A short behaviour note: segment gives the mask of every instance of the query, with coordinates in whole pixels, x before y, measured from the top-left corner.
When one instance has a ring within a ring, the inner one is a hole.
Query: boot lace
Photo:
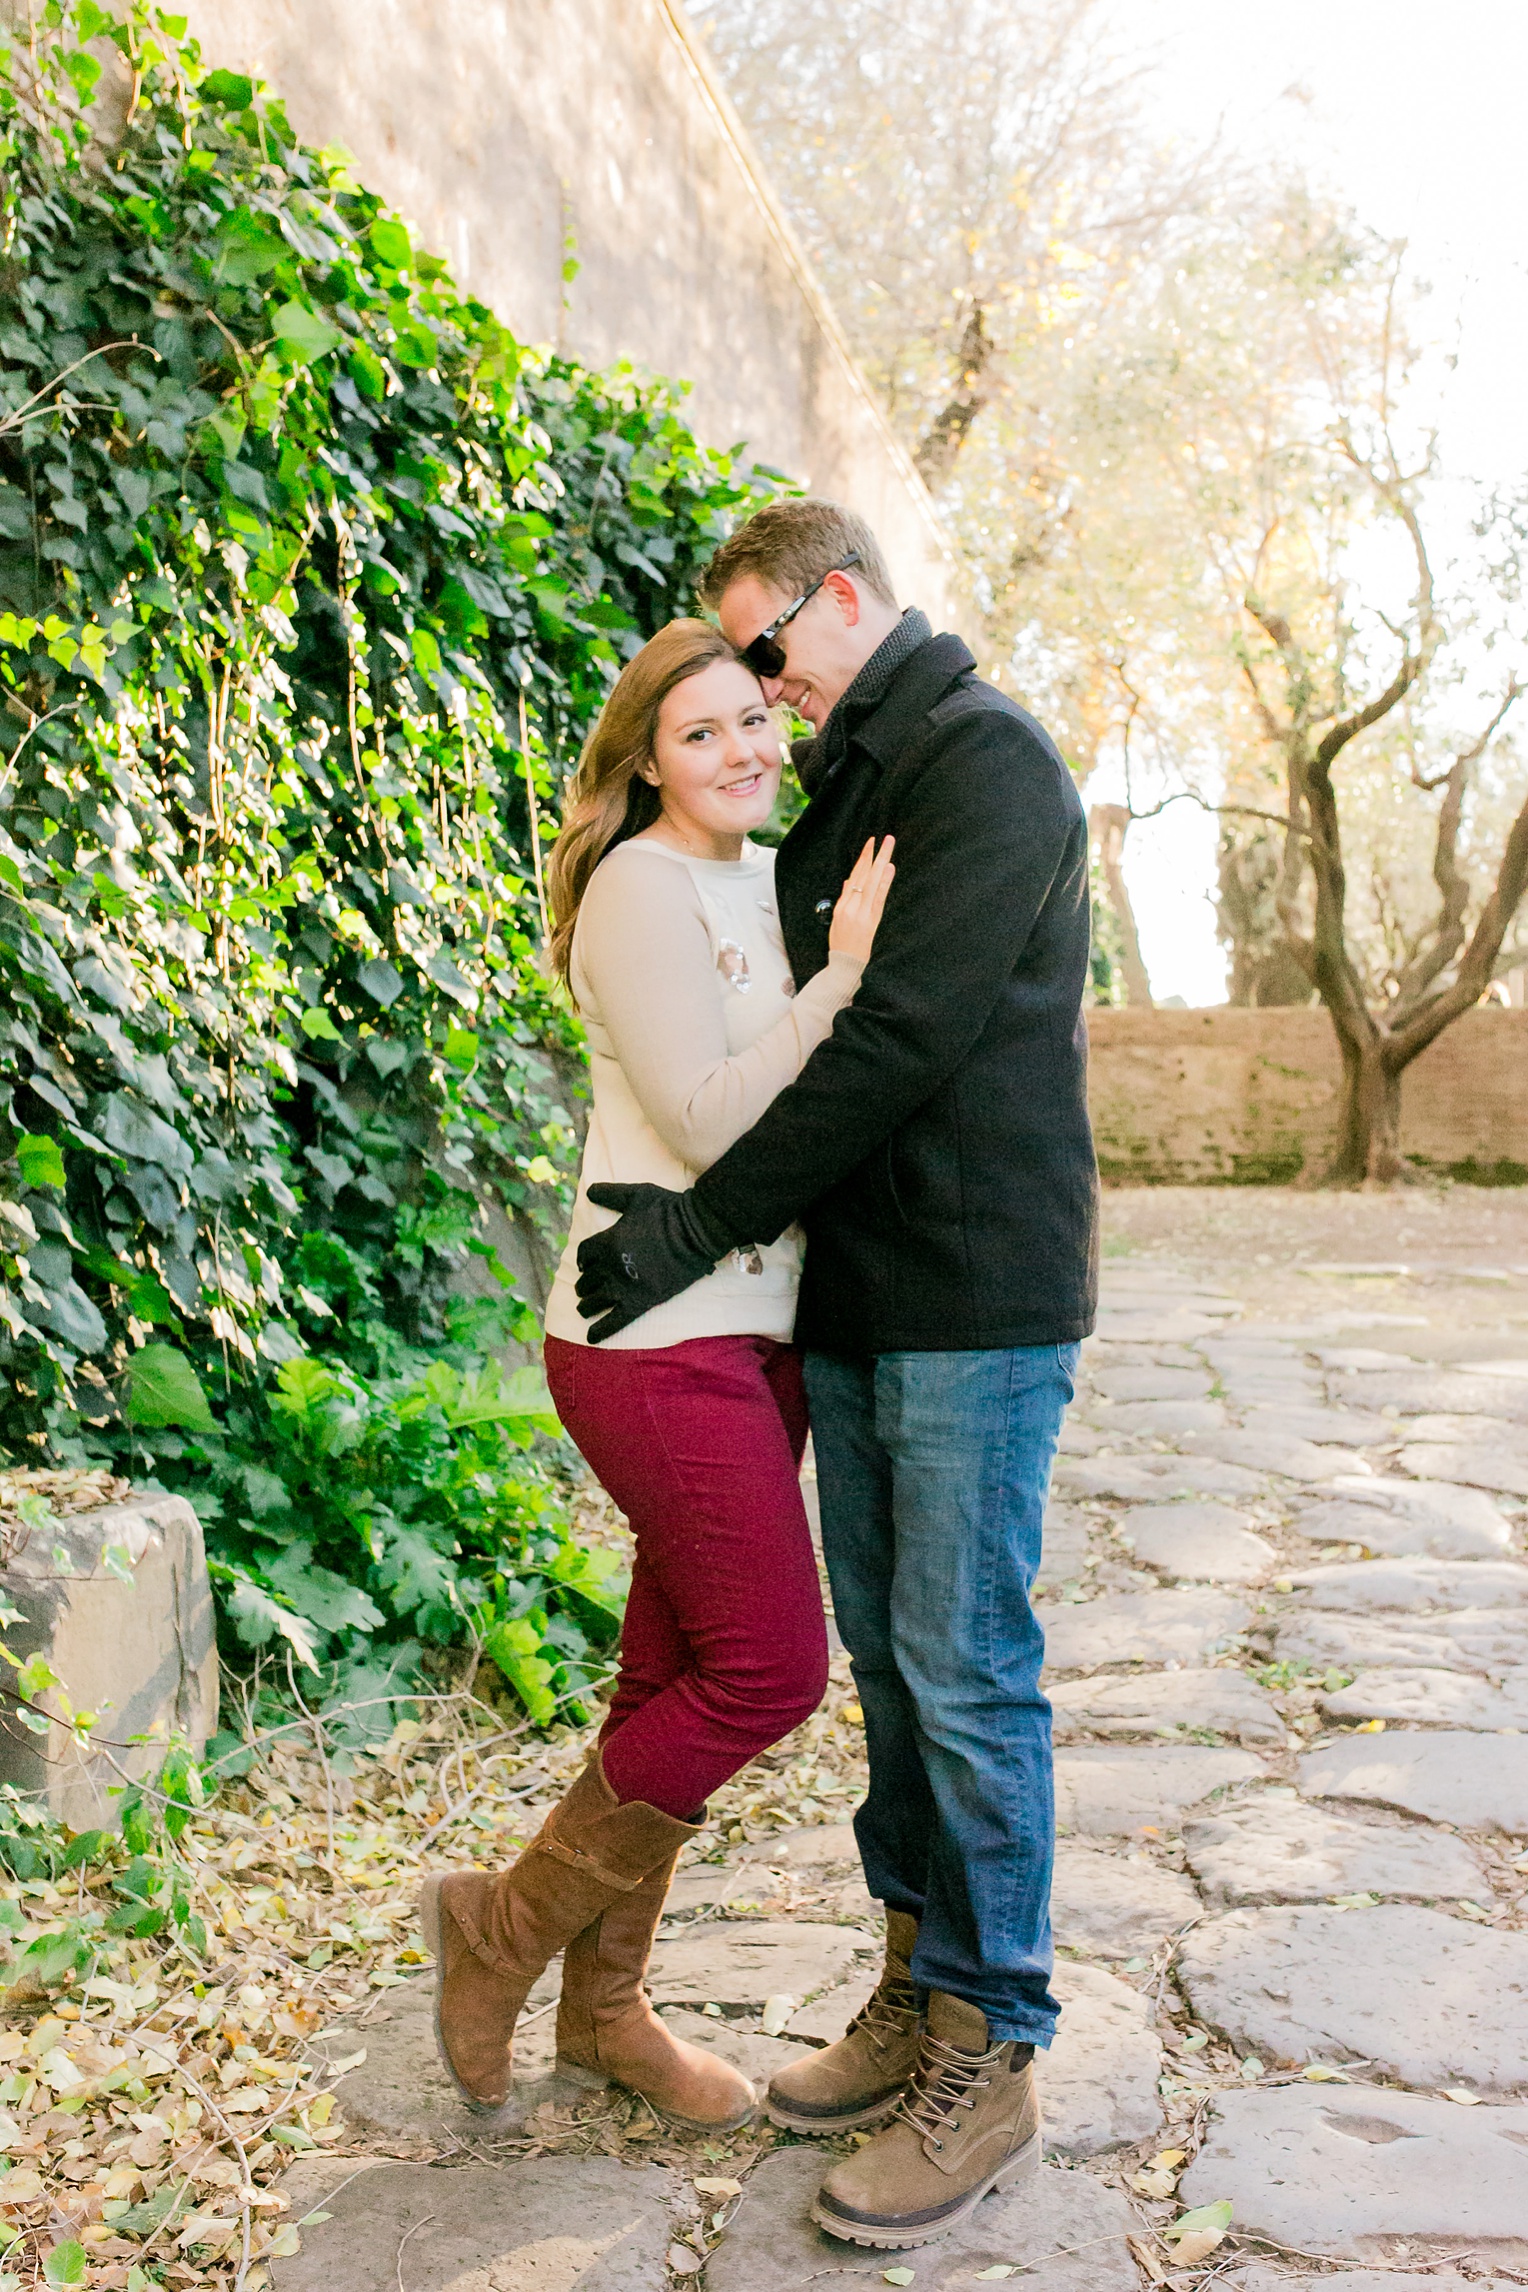
[[[959,2112],[975,2110],[979,2094],[991,2084],[991,2072],[999,2061],[1002,2046],[995,2046],[980,2054],[967,2053],[925,2033],[915,2076],[898,2101],[893,2114],[906,2120],[920,2136],[930,2139],[935,2150],[943,2149],[942,2132],[953,2137],[966,2128],[959,2122]]]
[[[910,1980],[893,1977],[883,1979],[866,2003],[852,2019],[844,2035],[862,2030],[879,2053],[905,2033],[907,2018],[918,2015],[920,2009],[917,1989]]]

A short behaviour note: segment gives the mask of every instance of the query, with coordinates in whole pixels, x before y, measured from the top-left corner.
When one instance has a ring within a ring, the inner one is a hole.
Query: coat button
[[[835,904],[832,899],[823,899],[816,903],[815,912],[819,915],[831,913]]]

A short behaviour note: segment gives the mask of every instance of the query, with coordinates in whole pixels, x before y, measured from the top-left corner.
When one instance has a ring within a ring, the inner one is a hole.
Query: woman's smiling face
[[[776,801],[783,762],[780,734],[753,673],[740,662],[722,659],[675,686],[660,703],[653,753],[642,774],[659,789],[667,821],[683,840],[706,856],[735,857],[739,839],[767,821]]]

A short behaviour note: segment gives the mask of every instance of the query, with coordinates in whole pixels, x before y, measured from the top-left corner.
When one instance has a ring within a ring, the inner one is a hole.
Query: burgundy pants
[[[693,1819],[711,1791],[813,1713],[826,1687],[827,1649],[823,1605],[798,1476],[808,1426],[799,1355],[792,1347],[759,1336],[696,1339],[659,1350],[615,1350],[546,1339],[548,1382],[562,1423],[633,1529],[637,1553],[622,1631],[618,1682],[601,1739],[605,1775],[621,1802],[645,1801],[682,1820]]]

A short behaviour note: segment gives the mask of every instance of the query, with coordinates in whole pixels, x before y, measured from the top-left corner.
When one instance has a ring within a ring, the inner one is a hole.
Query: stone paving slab
[[[1511,1533],[1504,1513],[1486,1489],[1464,1485],[1458,1477],[1418,1475],[1408,1478],[1395,1473],[1338,1473],[1331,1484],[1334,1495],[1361,1504],[1382,1504],[1389,1509],[1417,1515],[1464,1530],[1475,1530],[1499,1543],[1504,1529]]]
[[[1035,1581],[1035,1589],[1040,1592],[1055,1590],[1064,1584],[1081,1580],[1089,1548],[1089,1524],[1087,1516],[1072,1506],[1053,1501],[1047,1507],[1044,1520],[1041,1562]]]
[[[1267,1903],[1319,1902],[1335,1896],[1365,1893],[1394,1898],[1490,1900],[1490,1881],[1483,1863],[1463,1841],[1429,1828],[1361,1820],[1300,1802],[1293,1792],[1269,1790],[1244,1804],[1184,1824],[1184,1851],[1208,1903],[1216,1908]]]
[[[1432,1613],[1454,1609],[1496,1607],[1528,1607],[1528,1567],[1509,1561],[1454,1562],[1422,1559],[1380,1560],[1331,1565],[1297,1572],[1291,1581],[1309,1605],[1360,1612],[1386,1610]]]
[[[1160,1748],[1088,1747],[1058,1751],[1055,1762],[1057,1821],[1062,1830],[1096,1836],[1128,1836],[1149,1825],[1167,1833],[1178,1830],[1184,1810],[1204,1802],[1220,1790],[1263,1778],[1267,1772],[1261,1761],[1246,1751],[1194,1746],[1169,1746]]]
[[[1516,2270],[1528,2262],[1528,2109],[1485,2106],[1469,2110],[1430,2096],[1354,2087],[1296,2085],[1219,2095],[1213,2107],[1204,2145],[1180,2184],[1180,2197],[1188,2206],[1230,2199],[1237,2229],[1309,2253],[1356,2260],[1425,2259],[1430,2251],[1456,2261],[1468,2254]],[[1315,2278],[1335,2292],[1354,2278]]]
[[[660,2009],[662,2021],[680,2038],[730,2063],[752,2082],[761,2097],[774,2073],[815,2049],[791,2033],[771,2038],[756,2030],[722,2018],[709,2017],[685,2007],[669,2006]]]
[[[1133,1854],[1110,1853],[1076,1840],[1062,1839],[1056,1849],[1051,1911],[1058,1945],[1122,1959],[1151,1953],[1160,1941],[1199,1915],[1201,1904],[1191,1881]]]
[[[1210,1397],[1211,1377],[1202,1366],[1189,1369],[1149,1365],[1102,1367],[1089,1373],[1089,1383],[1107,1400],[1117,1403],[1152,1403],[1205,1400]]]
[[[1283,1413],[1270,1411],[1268,1429],[1245,1428],[1191,1436],[1194,1454],[1212,1457],[1232,1466],[1307,1482],[1326,1481],[1346,1460],[1341,1452],[1271,1429],[1276,1418]]]
[[[276,2292],[387,2292],[406,2281],[408,2292],[663,2292],[674,2205],[688,2192],[674,2174],[652,2164],[633,2167],[608,2157],[543,2157],[445,2170],[418,2164],[369,2164],[321,2204],[332,2218],[302,2231],[302,2252],[272,2265]]]
[[[1406,1420],[1403,1430],[1407,1441],[1422,1443],[1436,1442],[1459,1443],[1481,1442],[1522,1458],[1528,1458],[1528,1424],[1483,1415],[1437,1412]]]
[[[1282,1660],[1305,1662],[1322,1671],[1334,1667],[1357,1672],[1366,1667],[1420,1666],[1499,1676],[1528,1663],[1528,1616],[1519,1610],[1464,1609],[1419,1620],[1390,1615],[1348,1615],[1336,1610],[1299,1613],[1281,1619],[1276,1632],[1277,1653]]]
[[[1304,1907],[1237,1910],[1189,1931],[1180,1948],[1179,1975],[1199,2018],[1224,2031],[1237,2048],[1271,2063],[1344,2060],[1366,2063],[1370,2073],[1427,2089],[1460,2086],[1482,2094],[1519,2092],[1528,2086],[1528,1935],[1483,1928],[1409,1903],[1363,1909]]]
[[[877,1964],[853,1973],[848,1981],[818,1997],[813,2003],[798,2010],[786,2024],[785,2035],[817,2045],[831,2044],[843,2035],[850,2021],[868,2001],[879,1981],[882,1966]]]
[[[1151,2027],[1147,2000],[1126,1983],[1095,1967],[1058,1961],[1051,1986],[1063,2009],[1052,2047],[1036,2054],[1036,2071],[1041,2093],[1045,2154],[1076,2162],[1152,2138],[1163,2121],[1157,2083],[1162,2073],[1162,2044]]]
[[[1118,1738],[1214,1733],[1250,1746],[1283,1748],[1290,1739],[1271,1697],[1238,1669],[1188,1669],[1121,1678],[1107,1677],[1062,1684],[1050,1690],[1056,1742],[1068,1742],[1089,1735]]]
[[[1252,1619],[1247,1602],[1213,1589],[1106,1594],[1086,1603],[1051,1611],[1046,1616],[1047,1664],[1052,1672],[1089,1671],[1114,1663],[1199,1663],[1227,1647]]]
[[[1295,2273],[1269,2266],[1256,2265],[1216,2279],[1217,2292],[1406,2292],[1409,2287],[1414,2292],[1511,2292],[1505,2279],[1474,2277],[1468,2279],[1452,2270],[1431,2271],[1425,2275],[1391,2270],[1345,2269],[1337,2277],[1324,2270],[1320,2275]]]
[[[1366,1800],[1457,1826],[1528,1835],[1528,1737],[1439,1731],[1354,1737],[1316,1749],[1299,1762],[1300,1789],[1307,1796]]]
[[[1369,1553],[1390,1557],[1425,1557],[1460,1560],[1487,1559],[1503,1553],[1509,1545],[1511,1529],[1503,1516],[1490,1524],[1468,1524],[1443,1518],[1431,1508],[1375,1502],[1349,1496],[1329,1499],[1298,1511],[1291,1523],[1296,1533],[1312,1541],[1362,1545]]]
[[[873,2252],[822,2234],[811,2225],[807,2208],[831,2161],[831,2152],[813,2143],[775,2150],[750,2177],[738,2212],[706,2266],[706,2292],[795,2292],[818,2279],[858,2276],[880,2283],[888,2266],[904,2262],[913,2268],[918,2292],[962,2292],[986,2266],[1019,2265],[1025,2292],[1138,2292],[1138,2276],[1124,2239],[1133,2224],[1130,2206],[1119,2192],[1082,2173],[1048,2165],[1015,2191],[987,2198],[961,2230],[908,2254]]]
[[[1212,1400],[1098,1404],[1092,1420],[1101,1430],[1172,1441],[1190,1433],[1210,1432],[1229,1428],[1230,1421],[1222,1403]]]
[[[334,2092],[347,2122],[368,2145],[390,2152],[416,2156],[513,2132],[533,2109],[547,2101],[562,2105],[580,2096],[583,2087],[555,2071],[555,2012],[545,2009],[557,1995],[561,1968],[556,1963],[532,1990],[513,2045],[513,2091],[503,2111],[489,2119],[466,2107],[438,2059],[433,2030],[433,1976],[388,1992],[386,2005],[366,2019],[311,2040],[309,2054],[320,2066],[365,2055],[338,2079]]]
[[[1266,1475],[1210,1457],[1139,1454],[1120,1459],[1058,1457],[1053,1476],[1054,1484],[1067,1494],[1127,1501],[1159,1501],[1180,1496],[1254,1496],[1265,1492]]]
[[[769,1997],[784,1994],[802,2002],[843,1980],[857,1954],[879,1948],[865,1935],[843,1926],[775,1920],[752,1923],[711,1924],[659,1939],[653,1951],[647,1985],[656,2004],[714,2004],[724,2007],[760,2009]]]
[[[1417,1442],[1402,1448],[1397,1459],[1402,1469],[1420,1478],[1451,1480],[1483,1489],[1528,1497],[1528,1460],[1503,1450],[1477,1443],[1437,1443]]]
[[[1363,1372],[1333,1380],[1342,1403],[1379,1410],[1392,1407],[1403,1415],[1450,1413],[1492,1415],[1518,1422],[1528,1422],[1528,1385],[1504,1378],[1470,1374],[1438,1367],[1386,1372]]]
[[[1178,1504],[1135,1506],[1123,1516],[1117,1531],[1141,1563],[1177,1578],[1197,1582],[1252,1585],[1265,1580],[1278,1558],[1273,1547],[1251,1530],[1245,1516],[1223,1504],[1190,1501]]]
[[[1488,1731],[1528,1729],[1528,1668],[1514,1668],[1497,1684],[1448,1669],[1375,1669],[1362,1672],[1348,1688],[1317,1696],[1328,1717],[1365,1720],[1373,1718],[1460,1729]]]
[[[739,1865],[763,1864],[772,1869],[813,1870],[859,1867],[859,1852],[852,1821],[792,1827],[760,1840],[742,1844],[733,1850],[728,1860]]]
[[[1253,1407],[1245,1416],[1243,1429],[1313,1443],[1360,1449],[1372,1446],[1388,1446],[1395,1441],[1399,1429],[1394,1421],[1373,1412],[1326,1405],[1318,1402],[1302,1402],[1275,1408]]]

